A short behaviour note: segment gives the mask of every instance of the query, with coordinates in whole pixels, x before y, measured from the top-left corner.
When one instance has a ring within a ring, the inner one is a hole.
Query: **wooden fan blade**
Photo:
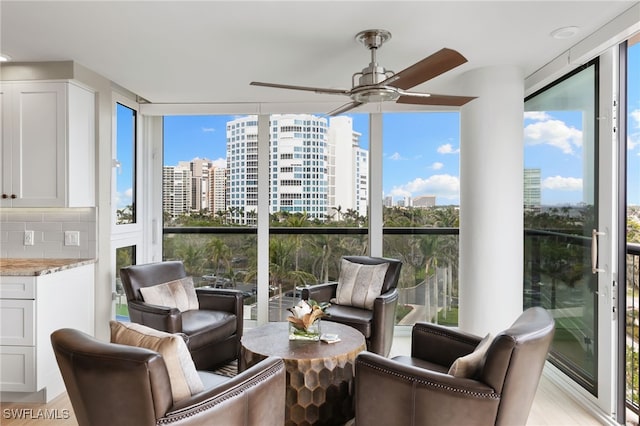
[[[395,74],[382,82],[381,84],[394,86],[403,89],[409,89],[440,75],[454,68],[467,62],[467,59],[458,52],[449,48],[444,48],[439,51],[431,55],[411,66]]]
[[[335,116],[350,110],[364,104],[361,102],[354,101],[346,104],[328,113],[327,115],[331,116]]]
[[[400,96],[396,101],[396,103],[423,105],[454,106],[461,106],[476,98],[476,97],[445,95],[432,94],[428,97],[408,96]]]
[[[314,87],[302,86],[290,85],[273,83],[259,82],[254,81],[249,84],[251,85],[258,86],[275,88],[296,90],[309,91],[317,93],[326,94],[331,94],[348,95],[350,91],[342,89],[331,89]]]

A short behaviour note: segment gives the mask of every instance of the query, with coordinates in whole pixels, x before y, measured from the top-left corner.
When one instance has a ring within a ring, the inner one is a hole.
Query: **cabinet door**
[[[0,85],[0,150],[2,157],[0,161],[0,189],[1,191],[0,206],[11,206],[11,201],[12,189],[11,185],[12,179],[12,153],[11,138],[10,138],[12,126],[10,96],[7,86]]]
[[[13,86],[13,130],[11,138],[12,152],[12,193],[17,196],[12,202],[12,207],[65,206],[65,182],[66,158],[65,144],[66,132],[66,83],[29,83],[27,84],[17,84]]]
[[[36,386],[36,380],[35,347],[9,346],[0,346],[0,387],[2,391],[11,392],[32,392],[37,391]]]
[[[0,299],[0,345],[27,346],[31,346],[35,345],[35,300],[9,299]]]

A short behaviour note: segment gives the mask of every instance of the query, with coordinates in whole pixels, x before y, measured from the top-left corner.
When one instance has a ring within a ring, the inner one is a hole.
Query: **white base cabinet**
[[[75,328],[94,336],[94,264],[88,264],[41,276],[0,276],[0,400],[4,402],[15,401],[48,402],[64,391],[64,386],[50,342],[50,333],[61,328]]]

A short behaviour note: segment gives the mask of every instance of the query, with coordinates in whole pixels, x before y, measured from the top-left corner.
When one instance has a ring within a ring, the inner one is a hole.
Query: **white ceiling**
[[[635,4],[631,1],[345,1],[180,1],[42,2],[1,0],[0,5],[0,52],[9,55],[16,61],[42,61],[73,60],[154,103],[335,102],[336,96],[249,86],[251,80],[334,88],[350,88],[352,74],[369,65],[369,52],[353,38],[362,29],[381,28],[390,31],[393,37],[378,52],[378,64],[397,72],[444,47],[459,50],[469,62],[414,89],[444,94],[457,94],[454,77],[472,69],[494,65],[518,65],[529,75]],[[576,25],[580,30],[574,38],[559,41],[549,35],[554,29]],[[340,97],[338,105],[348,101]]]

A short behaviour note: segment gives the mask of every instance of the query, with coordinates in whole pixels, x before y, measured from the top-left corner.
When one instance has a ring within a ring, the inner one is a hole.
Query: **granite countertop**
[[[53,273],[89,264],[97,262],[95,259],[48,259],[36,258],[32,259],[28,258],[0,258],[0,276],[39,276]]]

